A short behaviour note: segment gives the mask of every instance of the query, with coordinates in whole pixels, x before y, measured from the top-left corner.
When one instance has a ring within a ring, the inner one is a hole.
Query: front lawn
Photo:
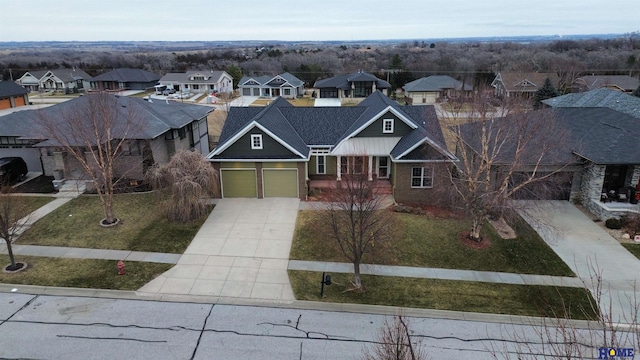
[[[625,248],[632,254],[637,258],[640,259],[640,244],[632,243],[622,243],[622,246]]]
[[[42,196],[27,196],[13,195],[18,199],[24,208],[25,213],[29,214],[34,211],[52,201],[56,198],[52,197]]]
[[[482,231],[492,245],[485,249],[475,249],[467,246],[459,240],[459,234],[469,229],[469,222],[458,219],[435,219],[420,215],[394,213],[397,223],[395,231],[396,237],[389,246],[375,245],[370,253],[365,254],[362,263],[424,267],[490,271],[561,276],[574,276],[571,270],[546,244],[528,224],[521,220],[514,226],[518,235],[518,239],[504,240],[488,225]],[[300,260],[348,262],[341,253],[334,241],[326,235],[328,231],[315,222],[316,216],[313,211],[300,211],[298,217],[290,258]]]
[[[155,193],[132,193],[115,196],[115,214],[122,222],[113,228],[103,228],[98,224],[104,216],[103,210],[100,204],[99,197],[90,195],[84,195],[72,200],[37,222],[19,238],[16,244],[25,245],[39,245],[141,251],[172,253],[183,253],[204,221],[206,217],[194,222],[185,224],[170,222],[163,216],[157,205],[160,200]]]
[[[323,273],[289,270],[289,276],[296,298],[300,300],[366,304],[472,312],[534,316],[567,317],[573,319],[597,319],[597,315],[591,306],[592,297],[587,290],[580,288],[541,286],[534,286],[443,280],[362,275],[362,281],[368,290],[363,293],[348,290],[353,274],[331,273],[333,285],[324,287],[324,298],[320,299],[320,281]]]
[[[172,264],[138,262],[126,261],[126,275],[117,275],[116,261],[110,260],[96,260],[38,257],[16,255],[16,261],[28,263],[27,269],[18,273],[8,274],[0,272],[0,283],[13,284],[23,284],[45,286],[106,289],[121,290],[136,290],[144,285],[173,266]],[[0,265],[3,266],[10,263],[7,255],[0,255]]]

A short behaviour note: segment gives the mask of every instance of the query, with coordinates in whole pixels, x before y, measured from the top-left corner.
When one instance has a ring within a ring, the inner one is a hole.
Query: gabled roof
[[[462,90],[463,86],[465,91],[469,91],[473,90],[472,85],[461,82],[447,75],[433,75],[428,77],[424,77],[410,82],[403,87],[406,92],[438,92],[447,89]]]
[[[557,148],[546,154],[543,164],[548,165],[564,165],[577,162],[576,155],[597,164],[606,165],[621,165],[640,164],[640,147],[636,144],[640,136],[640,128],[638,119],[608,108],[550,108],[530,112],[519,116],[527,116],[527,125],[533,121],[544,121],[544,119],[553,119],[545,132],[534,133],[535,138],[530,141],[531,146],[525,150],[524,158],[535,158],[540,155],[537,151],[538,145],[544,142],[544,138],[551,136],[563,136],[561,143],[557,144]],[[478,148],[477,137],[473,135],[478,133],[478,123],[469,123],[462,126],[466,143],[472,147]],[[504,162],[512,161],[512,150],[515,148],[511,142],[507,142],[500,157],[499,161]],[[509,116],[495,121],[511,121]],[[540,141],[535,140],[540,137]]]
[[[588,75],[577,78],[575,82],[579,85],[583,85],[588,90],[598,89],[604,87],[615,87],[623,91],[633,91],[640,85],[640,81],[636,78],[631,77],[627,75]]]
[[[208,155],[209,159],[222,159],[221,153],[255,126],[274,135],[274,139],[295,152],[308,157],[309,148],[316,147],[336,148],[341,142],[358,133],[362,129],[389,110],[415,130],[404,138],[393,138],[376,142],[377,149],[393,150],[399,159],[408,149],[412,150],[422,144],[428,143],[450,159],[455,158],[446,149],[444,140],[435,110],[432,106],[416,107],[400,106],[378,91],[354,107],[294,107],[281,97],[265,108],[237,107],[231,108],[223,129],[218,147]]]
[[[153,82],[157,82],[161,77],[154,73],[140,69],[124,68],[118,68],[120,69],[115,69],[97,76],[89,80],[92,82],[104,81],[123,82],[144,83]]]
[[[60,69],[50,70],[45,73],[40,79],[42,80],[42,78],[51,75],[66,83],[69,82],[74,82],[78,80],[88,80],[92,77],[80,69],[73,68],[71,69]]]
[[[23,78],[24,78],[29,75],[38,80],[38,81],[49,71],[47,70],[31,70],[24,73],[17,81],[19,82],[23,80]]]
[[[23,87],[19,85],[12,81],[0,81],[0,98],[5,98],[13,96],[20,96],[28,93],[28,91]]]
[[[581,93],[572,93],[548,99],[541,101],[545,104],[555,108],[566,107],[606,107],[635,117],[640,119],[640,98],[618,91],[606,88],[602,88]]]
[[[521,72],[500,72],[492,82],[492,86],[496,86],[496,82],[501,82],[507,91],[533,91],[538,89],[543,86],[546,79],[549,78],[553,86],[557,88],[559,83],[559,78],[557,74],[553,73],[522,72]]]
[[[256,82],[260,86],[267,86],[276,79],[280,78],[293,87],[299,87],[305,84],[304,82],[293,75],[287,72],[274,76],[268,76],[248,77],[246,76],[241,79],[238,86],[245,86],[248,82],[252,80]],[[282,86],[282,84],[278,84],[276,87]]]
[[[356,82],[376,82],[376,89],[387,89],[391,87],[389,83],[383,80],[379,79],[373,75],[365,72],[359,72],[346,75],[340,75],[329,78],[315,81],[314,88],[326,88],[349,89],[351,88],[351,83]]]
[[[179,129],[196,120],[203,119],[213,108],[177,102],[164,102],[160,101],[150,102],[141,98],[123,97],[110,95],[119,111],[119,118],[115,119],[116,123],[126,123],[130,117],[129,112],[134,113],[136,133],[128,136],[132,138],[145,139],[152,139],[162,135],[172,129]],[[43,118],[54,119],[62,119],[68,114],[76,109],[81,109],[87,105],[91,96],[106,96],[104,95],[85,95],[53,106],[35,110],[28,110],[16,112],[0,117],[0,136],[17,136],[32,139],[37,138],[46,140],[46,134],[42,134],[39,130]]]
[[[201,84],[204,83],[214,84],[218,83],[225,74],[230,77],[225,71],[215,71],[189,71],[182,73],[168,73],[163,76],[159,81],[160,83],[165,82],[195,83]],[[206,78],[203,80],[191,80],[192,77],[197,75],[203,76]]]

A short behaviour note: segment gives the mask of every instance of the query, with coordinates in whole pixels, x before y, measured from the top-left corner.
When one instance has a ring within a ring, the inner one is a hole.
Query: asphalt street
[[[393,317],[369,314],[265,307],[87,297],[0,293],[0,358],[11,359],[258,359],[360,359],[366,348],[370,350],[380,341],[379,334],[382,325]],[[549,338],[544,338],[539,327],[531,325],[428,318],[404,317],[408,324],[415,346],[431,359],[470,359],[517,358],[525,354],[533,354],[533,358],[549,353],[551,348]],[[597,348],[587,345],[582,347],[586,355],[597,357]],[[593,336],[592,331],[576,330],[586,333],[585,337]],[[557,336],[550,328],[551,336]]]

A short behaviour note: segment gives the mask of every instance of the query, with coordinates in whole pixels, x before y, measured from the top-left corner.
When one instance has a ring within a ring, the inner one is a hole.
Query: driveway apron
[[[226,198],[218,201],[214,209],[179,260],[177,265],[141,288],[139,293],[151,293],[163,295],[202,295],[216,297],[225,302],[232,302],[236,300],[265,301],[280,303],[288,303],[295,300],[287,273],[288,261],[299,204],[299,200],[294,198],[272,198],[266,199]]]
[[[620,243],[568,201],[537,201],[535,202],[521,202],[525,206],[520,210],[521,214],[565,263],[583,280],[596,299],[601,296],[600,308],[605,316],[610,316],[613,323],[630,323],[636,321],[638,315],[634,307],[640,305],[640,284],[636,283],[640,275],[640,261],[623,247]],[[601,276],[600,285],[596,279]],[[599,284],[602,290],[597,290]]]

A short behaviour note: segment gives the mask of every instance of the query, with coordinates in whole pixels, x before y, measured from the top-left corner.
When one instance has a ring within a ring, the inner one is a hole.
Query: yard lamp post
[[[324,271],[322,275],[321,288],[320,296],[322,299],[324,292],[324,286],[326,285],[328,286],[332,284],[331,277],[331,275],[327,274],[326,275]]]

